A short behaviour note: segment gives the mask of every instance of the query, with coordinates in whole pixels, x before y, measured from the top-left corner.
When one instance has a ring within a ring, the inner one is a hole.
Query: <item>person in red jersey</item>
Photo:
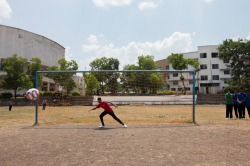
[[[100,116],[99,116],[102,123],[102,126],[101,124],[100,128],[104,128],[105,127],[103,119],[104,116],[108,114],[111,116],[117,121],[121,124],[126,128],[127,126],[118,118],[117,118],[112,109],[108,104],[109,102],[112,106],[113,104],[116,108],[118,106],[116,105],[111,102],[106,101],[102,101],[102,99],[100,98],[98,98],[98,102],[99,104],[94,108],[89,110],[89,111],[94,110],[101,107],[104,109],[104,112],[101,113]]]

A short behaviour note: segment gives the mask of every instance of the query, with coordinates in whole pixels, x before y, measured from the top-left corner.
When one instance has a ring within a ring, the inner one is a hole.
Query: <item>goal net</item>
[[[138,71],[38,71],[36,75],[37,79],[36,87],[40,92],[40,96],[37,101],[36,110],[36,115],[35,124],[40,123],[48,123],[52,124],[65,123],[95,123],[99,122],[99,115],[103,110],[102,108],[89,112],[91,108],[95,107],[98,103],[97,99],[100,98],[104,101],[109,101],[119,106],[116,108],[112,107],[116,115],[126,123],[183,123],[195,121],[195,75],[194,71],[147,71],[142,70]],[[110,115],[104,117],[105,122],[115,122]],[[43,75],[43,79],[38,79],[39,75]]]

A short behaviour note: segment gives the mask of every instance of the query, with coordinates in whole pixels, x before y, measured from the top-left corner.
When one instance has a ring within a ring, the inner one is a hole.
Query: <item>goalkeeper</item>
[[[106,101],[102,101],[101,98],[98,98],[98,102],[99,104],[94,108],[89,110],[89,111],[94,110],[101,107],[104,109],[104,112],[101,113],[100,116],[99,116],[102,123],[102,125],[98,128],[104,128],[105,126],[103,121],[103,117],[108,114],[111,116],[117,121],[121,124],[126,128],[127,126],[118,118],[117,118],[112,109],[108,104],[109,103],[115,106],[116,107],[118,106],[116,105],[111,102]]]

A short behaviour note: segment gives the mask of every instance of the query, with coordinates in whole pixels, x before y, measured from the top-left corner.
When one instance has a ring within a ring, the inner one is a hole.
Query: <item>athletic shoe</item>
[[[228,119],[227,117],[226,119]]]
[[[100,126],[98,127],[100,128],[104,128],[106,127],[102,125]]]
[[[233,119],[235,118],[231,118],[229,119]]]
[[[124,123],[124,127],[127,128],[127,127]]]

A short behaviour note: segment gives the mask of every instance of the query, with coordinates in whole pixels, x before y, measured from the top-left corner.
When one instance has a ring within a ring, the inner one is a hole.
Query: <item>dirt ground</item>
[[[22,124],[11,127],[0,127],[0,165],[42,165],[98,165],[105,166],[116,165],[127,166],[182,165],[250,165],[250,120],[225,120],[223,111],[220,116],[221,124],[216,120],[204,118],[206,114],[202,114],[198,110],[197,115],[197,124],[183,123],[185,124],[153,124],[141,123],[143,124],[128,123],[128,128],[125,128],[121,125],[117,123],[107,123],[105,129],[98,129],[99,123],[90,123],[46,125],[32,127],[30,124]]]

